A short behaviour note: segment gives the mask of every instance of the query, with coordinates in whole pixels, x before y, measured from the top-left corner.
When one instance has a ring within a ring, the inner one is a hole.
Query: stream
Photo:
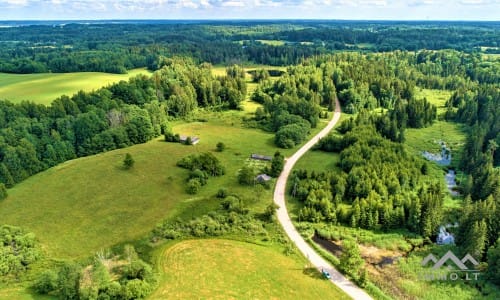
[[[437,141],[441,146],[441,152],[437,154],[426,151],[423,151],[422,154],[426,159],[437,163],[442,166],[449,166],[451,163],[451,151],[448,147],[444,141]],[[445,179],[447,187],[449,191],[452,196],[458,196],[460,195],[455,189],[457,186],[456,180],[455,182],[456,174],[453,169],[449,169],[445,175]]]

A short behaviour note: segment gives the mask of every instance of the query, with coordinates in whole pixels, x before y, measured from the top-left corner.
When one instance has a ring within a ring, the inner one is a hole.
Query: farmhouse
[[[192,146],[193,145],[196,145],[200,140],[200,138],[195,136],[187,136],[181,135],[180,138],[180,143],[186,144],[188,140],[189,137],[191,141]]]
[[[266,174],[260,174],[255,177],[255,181],[260,182],[266,182],[272,179],[271,177]]]
[[[250,158],[253,159],[266,161],[270,161],[273,159],[271,158],[273,157],[264,155],[256,154],[251,154]]]

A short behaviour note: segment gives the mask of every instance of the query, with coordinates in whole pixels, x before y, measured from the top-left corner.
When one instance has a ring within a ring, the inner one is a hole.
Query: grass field
[[[274,134],[255,129],[241,128],[241,115],[246,112],[231,111],[225,112],[203,113],[208,122],[181,122],[173,126],[173,131],[181,134],[198,136],[202,139],[195,147],[155,140],[143,144],[66,162],[29,178],[9,190],[9,197],[0,203],[0,218],[3,223],[21,226],[35,233],[50,255],[55,258],[85,257],[100,249],[145,236],[158,222],[166,217],[180,216],[187,218],[198,216],[218,207],[221,203],[214,196],[219,188],[226,187],[230,192],[245,196],[244,200],[249,208],[255,211],[262,211],[271,201],[271,190],[255,192],[255,187],[240,186],[237,182],[237,171],[246,164],[251,153],[271,155],[278,149],[274,145]],[[216,178],[210,178],[208,185],[203,187],[197,195],[191,196],[184,191],[188,171],[175,166],[179,159],[189,154],[207,151],[214,153],[226,167],[226,175]],[[122,169],[122,161],[126,152],[131,153],[136,163],[129,172]],[[227,146],[225,152],[215,152],[215,145],[220,141]],[[285,156],[289,156],[295,149],[280,149]]]
[[[21,226],[35,232],[50,256],[56,258],[85,257],[102,248],[143,237],[160,221],[166,217],[176,217],[191,218],[219,207],[220,203],[214,196],[220,187],[226,187],[229,192],[247,196],[244,200],[251,209],[261,211],[271,202],[271,190],[253,192],[254,187],[241,186],[237,182],[237,173],[246,164],[251,153],[273,155],[277,149],[274,144],[274,134],[255,129],[245,129],[241,118],[250,115],[259,105],[245,100],[243,111],[213,112],[201,110],[193,116],[192,122],[176,121],[171,124],[174,132],[184,135],[195,135],[201,138],[201,142],[195,146],[187,146],[156,140],[143,144],[66,162],[30,178],[10,189],[8,198],[0,203],[0,217],[2,223]],[[184,191],[188,171],[175,166],[178,160],[192,153],[212,151],[226,167],[226,175],[218,178],[211,178],[208,185],[203,187],[197,195],[191,196]],[[126,171],[122,169],[122,160],[126,152],[131,153],[136,163],[132,170]],[[226,146],[225,152],[214,152],[217,142],[223,142]],[[282,150],[284,155],[290,155],[294,150]]]
[[[453,93],[452,91],[442,90],[423,89],[419,88],[421,89],[416,89],[416,96],[418,99],[425,98],[432,104],[434,104],[437,108],[437,112],[438,116],[446,111],[446,107],[445,104],[447,100],[451,97]]]
[[[285,45],[285,41],[279,40],[255,40],[265,45],[277,46],[281,46]],[[237,42],[240,44],[242,44],[246,42],[250,42],[250,40],[242,40]]]
[[[340,157],[338,153],[334,153],[321,151],[309,151],[300,159],[294,167],[295,170],[306,169],[304,170],[319,172],[338,170],[337,164],[340,160]]]
[[[424,150],[435,153],[439,153],[441,150],[441,146],[436,142],[440,141],[444,141],[452,151],[452,165],[456,166],[458,163],[462,153],[466,137],[465,132],[465,126],[462,124],[452,122],[440,121],[436,121],[433,125],[426,128],[416,129],[406,129],[405,136],[406,139],[405,144],[419,154]]]
[[[27,289],[21,286],[17,286],[11,287],[11,286],[4,288],[3,289],[0,285],[0,300],[9,300],[13,299],[18,300],[55,300],[59,298],[51,296],[45,295],[41,295],[34,293],[33,294],[29,293]]]
[[[12,74],[0,73],[0,99],[5,100],[9,100],[15,103],[27,100],[43,104],[49,104],[55,99],[63,94],[72,95],[80,90],[89,91],[96,89],[121,80],[128,80],[128,78],[141,74],[150,74],[146,69],[135,69],[126,74],[115,74],[92,72],[60,73],[26,74]]]
[[[164,248],[159,255],[158,265],[161,273],[160,286],[148,299],[205,299],[209,298],[222,299],[350,299],[333,285],[322,278],[320,274],[315,270],[305,268],[307,264],[305,259],[296,255],[285,256],[278,248],[258,245],[235,241],[212,239],[214,240],[194,240],[184,241]]]
[[[218,202],[212,198],[220,187],[228,187],[230,192],[253,195],[250,187],[240,186],[237,182],[237,173],[252,152],[273,155],[276,149],[273,143],[273,135],[262,131],[211,123],[194,122],[175,126],[174,131],[182,134],[197,135],[202,141],[194,147],[154,140],[147,143],[84,158],[68,161],[46,171],[33,176],[9,190],[9,197],[0,203],[0,218],[3,223],[21,226],[36,233],[51,255],[64,258],[90,255],[101,248],[105,248],[117,243],[142,237],[150,231],[154,225],[165,217],[181,213],[183,208],[197,207],[190,213],[197,215],[218,206]],[[218,178],[211,178],[208,185],[202,188],[201,192],[194,197],[185,193],[184,189],[188,171],[175,166],[179,159],[189,154],[210,151],[220,158],[227,170],[226,175]],[[132,170],[126,171],[121,168],[123,158],[126,152],[131,153],[136,162]],[[215,152],[215,146],[220,140],[228,146],[223,153]],[[252,198],[248,200],[250,206],[255,202],[259,209],[265,207],[267,203],[259,204],[259,199]]]

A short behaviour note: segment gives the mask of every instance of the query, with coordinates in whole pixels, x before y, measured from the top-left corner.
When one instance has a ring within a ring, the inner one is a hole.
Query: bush
[[[11,274],[18,274],[28,268],[30,264],[34,263],[41,255],[39,248],[36,243],[36,239],[34,233],[26,232],[19,227],[4,225],[0,226],[0,276]]]
[[[228,196],[228,192],[227,189],[223,188],[220,188],[217,193],[216,196],[218,198],[223,199],[227,197]]]
[[[151,292],[151,288],[149,284],[148,283],[138,279],[135,279],[128,281],[125,287],[124,292],[124,299],[130,300],[135,299],[141,299],[145,297]]]
[[[301,123],[292,123],[294,124],[289,124],[282,127],[277,131],[275,138],[275,142],[277,146],[284,148],[291,148],[297,144],[301,143],[307,136],[309,132],[310,128],[309,124]]]
[[[188,181],[192,179],[198,179],[200,183],[202,186],[207,184],[208,179],[208,175],[206,172],[199,170],[201,169],[197,169],[193,171],[192,171],[189,176]]]
[[[38,276],[33,287],[33,288],[37,293],[42,294],[46,294],[56,289],[58,285],[58,277],[56,273],[52,270],[46,270]]]
[[[135,163],[135,162],[130,153],[126,153],[123,163],[123,164],[126,169],[130,169]]]
[[[213,176],[220,176],[225,174],[225,169],[220,162],[212,153],[207,152],[200,154],[194,154],[187,156],[183,158],[177,162],[177,166],[194,171],[194,170],[199,169],[203,171],[207,172],[208,175]]]
[[[186,192],[193,195],[198,193],[202,185],[199,179],[195,178],[191,179],[189,179],[186,189]]]
[[[285,164],[284,160],[284,156],[278,151],[274,154],[274,156],[271,162],[271,166],[270,175],[273,177],[279,177],[283,169]]]
[[[245,166],[239,171],[238,176],[238,182],[243,185],[250,185],[254,184],[255,178],[255,171],[253,167],[249,166]]]
[[[216,150],[219,152],[223,152],[224,151],[226,146],[225,145],[224,143],[220,142],[218,142],[216,146]]]
[[[119,282],[115,281],[111,282],[100,291],[100,298],[98,299],[119,299],[123,298],[122,291],[122,287]]]
[[[135,279],[145,280],[148,279],[152,276],[152,270],[150,266],[138,258],[137,260],[132,261],[129,265],[125,267],[124,272],[125,277],[130,280]]]
[[[343,249],[342,254],[340,258],[340,266],[343,271],[348,274],[352,276],[353,278],[358,279],[359,277],[359,273],[360,269],[364,263],[364,260],[362,259],[360,251],[358,245],[354,241],[350,240],[344,240],[343,245]]]

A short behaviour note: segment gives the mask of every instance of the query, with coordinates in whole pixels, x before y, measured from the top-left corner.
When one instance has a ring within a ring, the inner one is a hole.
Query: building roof
[[[250,156],[252,159],[263,160],[271,161],[273,157],[264,155],[256,154],[251,154],[251,156]]]
[[[180,138],[180,142],[186,142],[188,137],[192,138],[191,139],[191,142],[193,145],[198,143],[200,140],[200,138],[195,136],[187,136],[181,135]]]
[[[271,177],[266,174],[260,174],[256,176],[255,180],[258,181],[268,181],[272,179],[272,177]]]

